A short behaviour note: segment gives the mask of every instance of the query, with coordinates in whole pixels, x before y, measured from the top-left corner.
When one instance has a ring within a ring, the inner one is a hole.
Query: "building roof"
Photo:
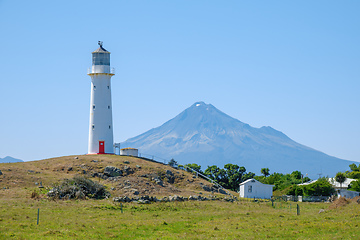
[[[120,150],[139,150],[135,148],[127,147],[129,148],[123,148]]]
[[[239,185],[243,185],[250,182],[256,183],[255,182],[259,183],[263,185],[272,186],[276,186],[274,185],[264,184],[254,179],[249,179],[245,181],[239,184]]]
[[[110,55],[110,52],[109,52],[105,49],[102,47],[102,44],[100,47],[93,52],[91,53],[109,53]]]
[[[355,179],[346,178],[344,182],[341,184],[334,179],[336,178],[328,178],[329,183],[331,183],[334,188],[348,188],[348,187],[352,181],[355,181]]]
[[[334,179],[336,178],[329,178],[327,179],[330,184],[335,188],[348,188],[348,184],[349,186],[352,181],[355,181],[355,179],[346,178],[344,182],[340,185],[341,184]],[[300,186],[304,185],[308,185],[314,183],[319,180],[315,180],[301,184],[297,184]]]

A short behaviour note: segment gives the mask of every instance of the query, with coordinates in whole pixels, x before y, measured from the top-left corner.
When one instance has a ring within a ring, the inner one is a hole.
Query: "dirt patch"
[[[341,197],[337,199],[330,205],[329,209],[334,209],[339,208],[345,206],[349,204],[351,200],[347,199],[343,197]]]

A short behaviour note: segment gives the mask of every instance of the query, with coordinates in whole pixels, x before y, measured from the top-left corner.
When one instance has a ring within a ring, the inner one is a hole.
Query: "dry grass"
[[[69,156],[29,162],[0,164],[0,170],[4,173],[0,177],[0,189],[9,188],[0,192],[0,198],[18,198],[26,196],[30,196],[34,189],[37,189],[40,183],[47,189],[51,188],[54,183],[58,183],[64,179],[68,178],[72,178],[77,175],[85,176],[93,180],[98,181],[106,186],[110,192],[112,196],[133,196],[131,189],[137,189],[141,195],[161,196],[178,195],[186,196],[203,193],[204,194],[210,194],[202,189],[200,184],[211,185],[209,182],[199,178],[193,178],[192,174],[182,170],[175,169],[169,166],[137,158],[125,156],[107,155],[81,155],[77,156]],[[100,178],[94,178],[90,176],[96,172],[103,172],[106,166],[113,166],[122,169],[126,166],[132,169],[134,173],[122,177],[115,181],[104,180]],[[164,176],[167,169],[171,171],[175,174],[175,181],[172,185],[164,180],[162,187],[150,178],[143,175],[153,175]],[[125,188],[125,182],[131,182],[131,188]]]

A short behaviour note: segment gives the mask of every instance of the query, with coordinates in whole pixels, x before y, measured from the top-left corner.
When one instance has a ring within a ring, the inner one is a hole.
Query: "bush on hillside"
[[[64,179],[60,184],[53,187],[47,194],[50,197],[56,199],[85,199],[86,197],[98,199],[102,199],[110,196],[109,192],[105,188],[104,186],[97,182],[86,178],[81,176],[76,176],[72,179]]]

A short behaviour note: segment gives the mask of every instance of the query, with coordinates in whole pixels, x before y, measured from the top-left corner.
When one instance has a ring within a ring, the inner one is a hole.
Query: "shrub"
[[[97,182],[86,178],[81,176],[76,176],[72,179],[65,179],[58,185],[53,187],[47,194],[50,197],[57,199],[85,199],[86,197],[98,199],[102,199],[110,196],[109,192],[106,190],[104,186]]]
[[[319,179],[315,182],[311,184],[303,186],[303,192],[305,196],[331,196],[335,191],[331,184],[329,183],[325,177]]]

